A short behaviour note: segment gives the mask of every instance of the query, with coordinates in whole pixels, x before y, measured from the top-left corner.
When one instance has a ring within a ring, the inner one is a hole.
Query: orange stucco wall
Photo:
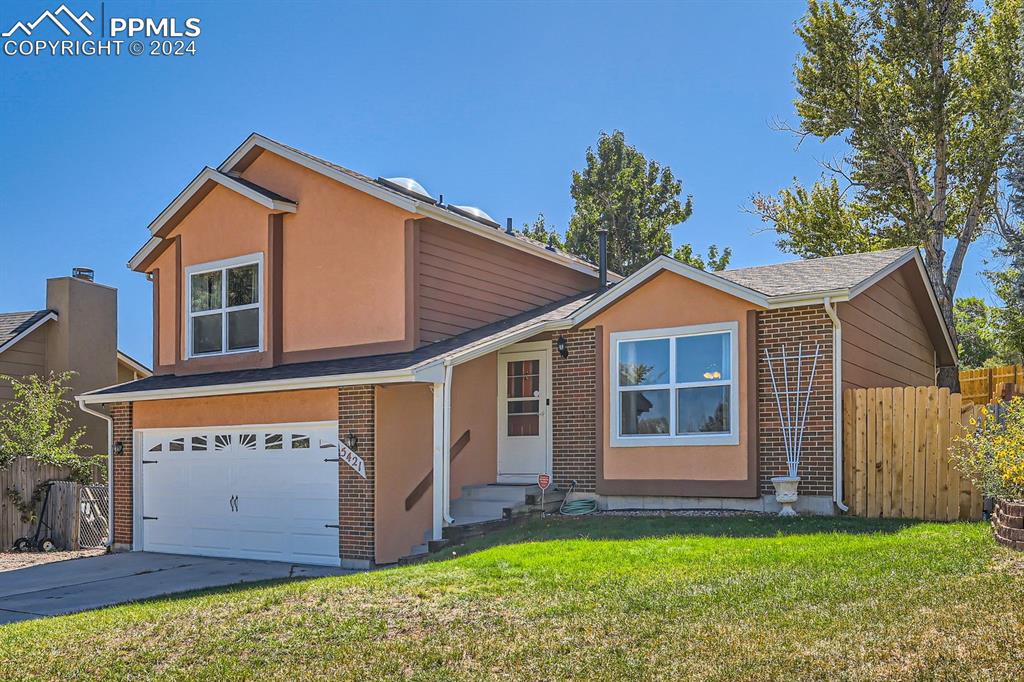
[[[268,239],[268,214],[267,209],[230,190],[218,185],[175,227],[170,236],[181,235],[181,277],[189,266],[258,253],[266,255]],[[164,275],[174,272],[174,256],[172,247],[160,259],[170,258],[169,266],[165,270],[161,259],[161,337],[165,336],[165,329],[173,330],[175,309],[174,292],[175,283],[173,277]],[[180,344],[181,354],[186,355],[186,338],[187,314],[183,311]],[[263,302],[267,300],[268,277],[264,273],[264,285],[261,295]],[[181,292],[183,299],[187,296],[187,283],[183,278]],[[269,316],[265,315],[264,340],[267,336]],[[168,327],[164,326],[164,315],[170,316]],[[165,296],[170,294],[170,300],[164,306]],[[180,303],[185,311],[186,301]]]
[[[746,312],[754,307],[747,302],[669,272],[663,272],[601,313],[586,324],[603,327],[602,349],[603,359],[603,470],[605,479],[706,480],[743,480],[747,477],[748,439],[747,375],[752,370],[747,359]],[[675,446],[611,447],[611,417],[610,334],[614,332],[677,327],[689,325],[738,321],[739,364],[737,394],[734,398],[739,401],[739,444],[726,446]]]
[[[432,468],[432,393],[428,384],[379,385],[377,389],[376,458],[376,494],[375,505],[376,519],[375,550],[377,563],[392,563],[409,554],[412,547],[424,543],[424,533],[430,530],[432,522],[432,495],[429,489],[409,511],[405,511],[405,500]]]
[[[141,401],[134,403],[133,424],[135,428],[159,428],[221,426],[299,422],[337,421],[338,415],[338,393],[336,388],[319,389],[160,400]]]
[[[159,299],[158,330],[158,360],[154,359],[154,365],[171,365],[176,361],[174,337],[176,326],[176,310],[178,303],[176,296],[176,284],[178,275],[175,268],[176,258],[174,245],[164,250],[154,263],[153,270],[159,269],[159,284],[158,295]]]
[[[451,416],[451,440],[453,445],[468,428],[471,433],[470,441],[452,465],[450,483],[451,498],[456,499],[461,496],[461,486],[495,483],[497,474],[497,354],[491,353],[454,368],[453,374]]]
[[[264,152],[243,172],[243,177],[298,202],[298,212],[285,216],[283,234],[283,352],[289,352],[403,340],[406,336],[406,291],[405,220],[414,215],[268,152]]]

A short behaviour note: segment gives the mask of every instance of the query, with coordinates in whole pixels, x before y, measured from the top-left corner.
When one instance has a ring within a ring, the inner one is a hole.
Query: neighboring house
[[[512,233],[475,208],[443,205],[410,179],[374,180],[254,133],[216,169],[205,168],[149,226],[150,239],[129,264],[153,281],[155,376],[80,396],[83,405],[108,405],[114,423],[114,544],[119,548],[362,566],[394,562],[449,525],[493,518],[542,472],[611,508],[704,508],[773,509],[770,478],[787,470],[764,352],[820,346],[801,470],[801,505],[816,512],[833,513],[837,492],[841,386],[933,384],[937,365],[955,364],[955,352],[914,248],[706,274],[664,256],[603,289],[601,268]]]
[[[46,308],[36,311],[0,313],[0,374],[18,377],[33,375],[45,376],[52,372],[75,371],[69,383],[72,395],[119,383],[147,377],[151,373],[143,365],[117,350],[117,292],[114,288],[93,282],[92,270],[76,269],[75,276],[47,279]],[[93,453],[108,453],[107,425],[102,419],[75,409],[72,415],[74,428],[85,427],[86,435],[82,442],[90,446]],[[0,401],[10,400],[13,396],[10,384],[0,380]]]

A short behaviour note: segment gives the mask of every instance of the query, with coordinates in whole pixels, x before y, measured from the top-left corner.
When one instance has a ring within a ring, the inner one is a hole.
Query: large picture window
[[[187,271],[188,339],[189,356],[194,357],[261,350],[262,344],[263,313],[261,296],[262,286],[262,253],[250,256],[189,267]]]
[[[737,345],[738,322],[667,329],[621,332],[611,334],[612,362],[612,446],[727,444],[738,444]]]

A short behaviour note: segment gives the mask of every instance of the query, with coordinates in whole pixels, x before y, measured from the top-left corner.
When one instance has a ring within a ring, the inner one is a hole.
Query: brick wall
[[[133,402],[111,404],[109,412],[113,421],[113,444],[121,443],[123,450],[121,454],[113,454],[113,505],[112,516],[114,544],[131,546],[133,537]]]
[[[343,561],[368,562],[373,563],[375,559],[374,509],[375,505],[375,387],[370,385],[339,387],[338,402],[339,438],[347,443],[352,434],[359,440],[353,450],[364,460],[366,472],[365,480],[344,462],[339,463],[339,551]]]
[[[593,328],[564,333],[568,346],[568,356],[563,359],[557,348],[557,336],[552,341],[552,448],[553,478],[556,486],[567,489],[571,480],[577,480],[577,491],[594,492],[596,488],[596,368],[596,334]]]
[[[1003,501],[997,501],[991,520],[992,527],[996,540],[1002,544],[1020,551],[1024,551],[1024,503]]]
[[[813,354],[815,343],[821,345],[807,417],[800,464],[798,472],[802,479],[799,492],[804,495],[832,495],[833,477],[833,394],[832,390],[833,364],[833,326],[822,305],[759,312],[757,329],[758,347],[758,420],[760,436],[759,456],[760,486],[762,494],[774,494],[774,488],[770,481],[771,477],[787,475],[786,457],[769,368],[764,356],[766,347],[774,359],[779,356],[784,344],[788,354],[795,354],[802,342],[804,352]],[[782,364],[774,361],[777,382],[783,382],[778,372]],[[791,385],[795,387],[796,381],[791,377]],[[805,373],[802,385],[808,380]],[[793,361],[789,368],[797,367]]]

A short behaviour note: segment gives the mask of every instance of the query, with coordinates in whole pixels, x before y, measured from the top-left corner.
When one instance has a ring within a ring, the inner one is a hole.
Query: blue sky
[[[792,66],[800,47],[792,28],[806,4],[799,2],[546,3],[107,2],[105,16],[200,17],[202,29],[196,56],[0,57],[0,232],[0,312],[43,306],[46,278],[66,274],[76,265],[95,267],[98,281],[119,288],[119,336],[122,349],[143,361],[151,360],[151,293],[144,276],[127,271],[125,263],[147,237],[146,226],[204,165],[217,165],[253,130],[373,176],[409,175],[454,203],[477,204],[501,222],[510,215],[518,226],[542,212],[563,232],[572,212],[569,177],[601,130],[621,129],[644,154],[670,166],[694,198],[693,218],[672,231],[676,242],[691,241],[701,250],[713,241],[734,248],[733,267],[787,260],[755,217],[741,211],[754,191],[773,192],[797,177],[810,184],[820,173],[816,160],[834,155],[842,147],[809,141],[797,151],[794,138],[771,129],[772,119],[794,120]],[[60,5],[60,1],[0,3],[1,29]],[[989,289],[977,273],[990,247],[975,244],[958,294],[987,295]],[[70,9],[100,16],[100,2],[67,0]]]

